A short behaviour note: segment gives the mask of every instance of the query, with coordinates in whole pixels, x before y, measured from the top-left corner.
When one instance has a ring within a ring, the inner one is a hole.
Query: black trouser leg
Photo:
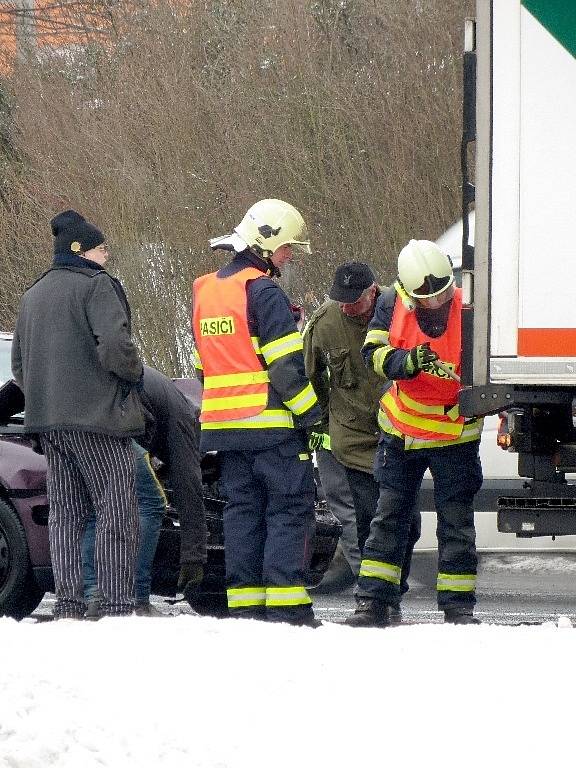
[[[359,549],[362,554],[364,546],[370,532],[371,523],[376,511],[380,491],[378,482],[374,479],[373,474],[349,467],[345,467],[346,473],[353,499],[356,515]]]
[[[380,494],[380,486],[373,476],[355,469],[346,467],[346,471],[353,496],[357,517],[358,534],[360,551],[363,552],[366,541],[370,532],[370,526],[376,511]],[[421,517],[417,502],[415,502],[412,511],[412,516],[401,573],[400,594],[404,594],[409,590],[408,580],[414,547],[420,537],[421,529]]]
[[[370,534],[365,544],[358,589],[359,597],[371,597],[393,605],[399,605],[404,570],[410,565],[412,547],[418,535],[418,520],[414,514],[417,497],[423,475],[427,465],[425,457],[417,452],[405,451],[401,443],[380,443],[375,460],[375,474],[380,486],[380,495],[376,513],[372,522]]]
[[[230,616],[238,618],[266,618],[265,607],[265,588],[262,571],[266,536],[265,513],[266,498],[265,491],[258,480],[254,477],[253,468],[256,453],[236,451],[224,451],[219,454],[221,463],[221,477],[228,499],[223,516],[227,594],[228,608]]]
[[[479,441],[429,450],[429,463],[434,482],[435,503],[438,517],[437,527],[438,547],[438,604],[440,609],[464,607],[472,607],[475,603],[475,594],[477,563],[476,551],[473,500],[482,483],[482,473],[479,455]]]

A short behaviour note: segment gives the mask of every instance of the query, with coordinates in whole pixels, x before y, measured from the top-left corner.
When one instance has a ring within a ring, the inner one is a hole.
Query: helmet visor
[[[417,299],[419,305],[426,309],[437,309],[445,304],[453,298],[455,289],[453,281],[450,285],[439,293],[433,296],[419,297]]]
[[[301,227],[295,232],[293,237],[286,241],[287,243],[291,245],[296,255],[307,255],[311,254],[310,241],[307,229],[304,222]]]
[[[292,247],[295,257],[309,255],[312,253],[311,249],[310,242],[291,241],[289,244]]]
[[[410,292],[411,295],[418,299],[429,298],[436,296],[444,291],[453,284],[454,280],[453,273],[447,276],[437,277],[431,274],[425,277],[424,281],[421,285]]]

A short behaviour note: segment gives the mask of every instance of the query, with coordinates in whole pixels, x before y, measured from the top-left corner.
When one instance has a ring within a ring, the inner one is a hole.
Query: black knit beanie
[[[74,210],[67,210],[54,217],[50,222],[52,233],[54,237],[54,253],[73,253],[77,254],[84,253],[104,243],[105,237],[99,229],[86,221],[86,219]]]

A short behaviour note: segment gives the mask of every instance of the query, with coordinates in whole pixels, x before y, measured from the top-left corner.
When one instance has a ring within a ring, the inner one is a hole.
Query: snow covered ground
[[[576,636],[567,617],[539,626],[497,626],[459,627],[437,624],[358,630],[329,623],[316,630],[238,620],[221,620],[181,614],[167,619],[130,618],[104,619],[97,623],[69,621],[35,623],[0,619],[0,768],[254,768],[419,766],[424,768],[460,766],[538,766],[569,763],[574,759],[573,714]]]

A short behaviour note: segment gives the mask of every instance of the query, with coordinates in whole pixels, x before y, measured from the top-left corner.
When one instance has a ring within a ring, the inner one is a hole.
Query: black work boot
[[[389,621],[390,625],[397,626],[402,624],[402,612],[400,606],[389,606]]]
[[[324,623],[313,615],[310,616],[306,617],[299,621],[298,620],[293,622],[293,626],[302,626],[309,627],[315,629],[321,627]]]
[[[266,620],[271,623],[284,622],[296,626],[303,626],[313,628],[317,628],[322,626],[322,621],[316,618],[311,605],[305,605],[287,609],[268,609],[266,616]]]
[[[472,608],[449,608],[444,610],[445,619],[443,620],[447,623],[462,625],[477,625],[481,623],[480,619],[474,617]]]
[[[385,627],[390,625],[390,606],[382,601],[375,598],[356,598],[357,605],[354,614],[346,619],[345,624],[349,626],[358,627]]]

